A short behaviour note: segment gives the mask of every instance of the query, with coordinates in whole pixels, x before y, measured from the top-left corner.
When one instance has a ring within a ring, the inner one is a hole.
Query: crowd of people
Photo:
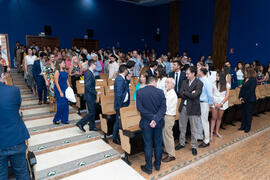
[[[85,86],[84,99],[88,108],[88,114],[76,124],[81,131],[85,132],[84,127],[88,122],[90,131],[98,131],[95,125],[96,99],[98,94],[95,88],[95,79],[99,79],[101,74],[108,74],[109,78],[115,79],[114,88],[114,108],[116,112],[116,119],[113,129],[113,143],[120,144],[119,134],[120,108],[129,106],[131,100],[135,100],[137,109],[141,114],[140,126],[142,130],[145,147],[146,165],[141,167],[143,171],[149,174],[152,173],[152,150],[153,144],[155,149],[155,168],[159,170],[161,162],[169,162],[175,160],[175,150],[179,150],[185,147],[187,124],[190,122],[192,155],[197,155],[197,147],[202,148],[208,147],[215,136],[222,138],[219,130],[224,112],[228,107],[228,101],[230,89],[241,88],[239,98],[243,104],[242,123],[239,129],[248,133],[251,127],[252,113],[251,115],[253,105],[256,100],[255,89],[257,85],[269,83],[270,63],[266,66],[259,65],[257,60],[251,64],[239,62],[236,68],[232,68],[231,64],[228,60],[222,69],[216,71],[210,54],[207,59],[202,55],[196,65],[185,51],[182,56],[178,54],[173,57],[171,53],[163,54],[158,58],[154,50],[150,51],[146,50],[141,52],[134,50],[125,54],[121,49],[104,49],[89,51],[83,48],[72,47],[72,49],[63,49],[47,47],[39,48],[33,43],[31,47],[26,48],[18,43],[14,49],[16,66],[19,72],[23,72],[27,84],[35,96],[39,97],[39,104],[50,104],[50,112],[57,111],[52,123],[57,124],[61,123],[68,124],[68,101],[65,95],[65,91],[70,85],[77,94],[76,81],[84,78]],[[173,128],[177,110],[180,113],[179,126],[179,143],[175,146],[172,128]],[[129,85],[131,77],[138,77],[139,81],[135,89],[134,96],[130,98]],[[162,159],[162,141],[167,156]],[[179,109],[177,109],[177,99],[181,97],[181,103]],[[210,124],[208,120],[210,109],[212,114]],[[67,80],[70,75],[71,83]],[[198,141],[202,142],[197,145]]]

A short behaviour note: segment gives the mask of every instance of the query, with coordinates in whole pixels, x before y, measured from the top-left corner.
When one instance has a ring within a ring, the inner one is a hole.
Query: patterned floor
[[[236,130],[241,125],[238,121],[235,126],[226,126],[226,130],[221,130],[222,139],[216,137],[209,147],[202,149],[198,149],[198,154],[195,158],[191,153],[189,144],[183,149],[176,152],[176,160],[169,163],[162,163],[160,171],[153,171],[153,174],[147,175],[140,170],[140,165],[145,164],[143,152],[131,156],[130,160],[133,165],[129,166],[120,159],[120,156],[123,152],[120,146],[111,143],[107,144],[101,140],[102,132],[89,132],[83,133],[76,128],[75,124],[81,117],[76,113],[76,109],[70,107],[69,125],[56,125],[52,124],[54,114],[49,112],[48,105],[37,105],[38,99],[32,95],[30,90],[27,87],[21,74],[12,73],[14,85],[20,88],[22,96],[22,100],[23,119],[31,135],[29,140],[30,150],[35,152],[37,159],[37,179],[81,179],[113,179],[117,180],[136,179],[208,179],[270,179],[269,169],[270,165],[270,145],[269,141],[270,135],[270,113],[262,114],[257,117],[253,117],[252,131],[248,134]]]
[[[83,133],[75,126],[75,123],[82,118],[76,113],[76,109],[70,106],[70,113],[69,118],[70,124],[53,125],[52,121],[55,113],[50,113],[48,105],[38,105],[38,100],[27,87],[21,74],[12,73],[12,77],[14,85],[20,88],[22,99],[22,107],[23,119],[29,131],[31,136],[29,140],[29,149],[36,153],[37,162],[36,169],[37,179],[59,179],[63,178],[74,179],[88,179],[93,176],[103,178],[101,177],[111,176],[121,180],[121,179],[125,180],[127,176],[132,175],[133,179],[143,179],[141,175],[140,175],[120,159],[120,154],[109,145],[104,142],[101,138],[102,137],[101,133],[94,131]],[[116,165],[120,169],[116,172],[115,170]],[[104,174],[103,170],[105,170],[109,173]],[[121,169],[125,171],[124,173],[120,173]]]

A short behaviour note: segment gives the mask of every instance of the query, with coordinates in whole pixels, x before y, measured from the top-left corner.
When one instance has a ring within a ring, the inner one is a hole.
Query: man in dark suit
[[[185,71],[182,70],[181,72],[181,62],[176,60],[173,63],[173,72],[170,73],[169,76],[170,77],[174,79],[175,81],[175,89],[174,87],[175,92],[178,92],[181,88],[182,82],[186,79],[186,75]]]
[[[184,148],[186,139],[185,137],[188,120],[190,122],[191,130],[191,141],[192,153],[193,155],[197,155],[197,125],[198,119],[201,114],[200,101],[200,96],[202,92],[203,84],[200,80],[196,78],[197,71],[196,67],[189,67],[186,72],[187,79],[183,81],[183,83],[179,92],[178,93],[179,97],[182,98],[181,103],[179,108],[180,116],[179,122],[180,136],[179,141],[180,141],[179,145],[174,149],[178,150]]]
[[[42,72],[42,68],[47,58],[47,54],[43,52],[41,52],[40,57],[40,59],[35,61],[32,70],[33,76],[37,84],[37,85],[39,100],[38,104],[41,105],[42,103],[42,94],[44,93],[43,99],[44,103],[44,104],[48,104],[47,99],[47,89],[46,85]]]
[[[84,82],[85,86],[84,99],[86,102],[88,109],[88,114],[78,122],[76,124],[77,127],[84,132],[86,132],[83,126],[89,122],[89,126],[90,126],[89,130],[92,131],[97,131],[97,129],[95,125],[95,121],[96,105],[97,92],[95,88],[96,84],[95,83],[95,78],[94,71],[96,68],[96,61],[92,60],[89,60],[88,62],[89,68],[86,72],[84,76]]]
[[[154,143],[155,155],[155,160],[154,165],[156,170],[160,170],[161,161],[162,155],[162,129],[164,126],[164,117],[166,110],[166,99],[163,91],[157,88],[156,87],[156,81],[154,76],[148,77],[146,82],[147,86],[137,91],[136,100],[136,105],[138,110],[141,114],[140,128],[142,129],[142,133],[144,142],[144,148],[146,163],[146,165],[142,166],[141,165],[141,169],[148,174],[152,174],[152,149]]]
[[[150,67],[146,72],[148,75],[149,76],[157,77],[155,76],[157,75],[155,71],[157,69],[158,65],[157,61],[152,61],[154,62],[151,62]]]
[[[244,130],[246,134],[247,133],[250,131],[252,122],[252,118],[253,106],[256,101],[256,94],[255,92],[257,84],[256,73],[252,68],[250,68],[245,71],[246,76],[247,76],[245,81],[240,90],[239,97],[242,103],[242,118],[241,127],[237,130]]]
[[[5,85],[1,82],[4,80],[0,78],[0,92],[1,96],[0,105],[0,162],[0,180],[8,179],[8,161],[10,161],[12,167],[17,179],[26,180],[30,179],[29,175],[27,162],[26,157],[26,151],[27,147],[24,141],[30,138],[28,131],[25,126],[25,125],[20,116],[19,112],[21,104],[21,97],[19,88],[11,86]],[[1,77],[4,77],[1,71],[0,73]]]
[[[113,131],[113,141],[114,143],[119,145],[120,144],[119,133],[119,126],[120,112],[120,108],[125,107],[127,107],[130,103],[130,97],[129,86],[131,74],[128,77],[128,70],[126,65],[121,65],[119,68],[119,74],[116,78],[114,84],[114,108],[116,112],[116,120],[114,124]]]

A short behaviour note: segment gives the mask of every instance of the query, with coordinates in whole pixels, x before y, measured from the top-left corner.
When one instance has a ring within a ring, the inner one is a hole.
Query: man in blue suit
[[[174,79],[175,81],[175,89],[174,87],[175,92],[176,92],[180,91],[182,83],[186,78],[186,74],[184,70],[181,71],[181,62],[176,60],[174,61],[173,62],[173,72],[170,73],[169,76],[170,77]]]
[[[162,129],[164,126],[164,116],[166,112],[166,99],[163,91],[157,88],[156,87],[156,81],[153,76],[148,77],[146,82],[147,86],[137,91],[136,100],[136,104],[137,108],[141,115],[140,128],[142,129],[142,133],[144,142],[144,149],[145,155],[146,165],[141,166],[141,169],[148,174],[152,174],[152,148],[154,143],[155,155],[155,160],[154,165],[156,170],[160,170],[161,161],[162,155]]]
[[[0,122],[0,179],[3,180],[8,179],[8,161],[10,161],[13,171],[16,176],[16,179],[24,180],[28,180],[30,179],[29,175],[27,162],[26,157],[26,151],[27,147],[24,141],[30,138],[29,134],[27,129],[19,114],[21,103],[21,97],[19,88],[11,86],[5,85],[1,82],[4,80],[0,77],[0,92],[1,96],[0,105],[0,115],[1,113]],[[0,72],[1,75],[4,72]]]
[[[43,97],[44,104],[50,104],[47,101],[47,89],[46,85],[42,72],[42,68],[45,63],[45,62],[47,58],[47,54],[43,52],[41,52],[40,57],[40,59],[35,61],[33,67],[32,71],[33,75],[34,78],[37,84],[37,85],[39,100],[38,104],[41,105],[42,103],[42,94],[44,93],[44,99]]]
[[[130,97],[129,86],[131,74],[128,77],[128,69],[126,65],[121,65],[119,68],[119,74],[116,78],[114,84],[114,108],[116,112],[116,118],[113,129],[113,142],[116,144],[120,145],[119,134],[119,126],[120,112],[120,108],[125,107],[127,107],[130,103]]]
[[[84,82],[85,86],[84,99],[86,101],[88,109],[88,114],[78,122],[77,122],[76,126],[81,130],[84,132],[86,132],[83,126],[89,122],[90,129],[88,130],[93,131],[97,131],[97,129],[95,125],[95,121],[96,105],[97,92],[95,88],[96,84],[95,81],[95,77],[94,72],[97,66],[96,61],[92,60],[89,60],[88,62],[89,68],[86,72],[84,76]]]

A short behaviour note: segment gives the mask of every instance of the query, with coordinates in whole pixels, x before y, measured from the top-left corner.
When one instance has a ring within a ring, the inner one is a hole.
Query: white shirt
[[[166,91],[165,82],[167,78],[168,77],[164,77],[160,80],[159,78],[157,84],[157,88],[162,90],[165,91]]]
[[[175,72],[175,77],[174,75],[175,82],[176,84],[175,85],[177,84],[178,85],[177,90],[178,91],[181,89],[178,89],[179,85],[180,75],[181,75],[181,71],[177,72]],[[177,75],[177,73],[178,74],[178,78]],[[175,78],[177,77],[178,79]],[[177,82],[176,83],[176,81],[177,81]]]
[[[127,91],[124,101],[122,102],[125,103],[128,101],[128,96],[129,98],[128,93]],[[124,76],[121,74],[119,75],[125,80],[126,80]]]
[[[177,103],[178,99],[174,89],[172,89],[168,91],[165,91],[166,103],[166,115],[175,116],[176,114],[177,107]]]
[[[27,55],[26,57],[25,55],[26,61],[26,65],[33,65],[36,58],[38,58],[34,55],[35,56],[31,56]]]
[[[239,69],[236,73],[237,77],[237,80],[244,80],[244,75],[242,71],[242,70]]]
[[[114,73],[117,72],[118,72],[119,68],[119,64],[116,62],[112,62],[114,63],[109,64],[109,69],[108,67],[109,71],[109,77],[110,79],[113,78]]]

